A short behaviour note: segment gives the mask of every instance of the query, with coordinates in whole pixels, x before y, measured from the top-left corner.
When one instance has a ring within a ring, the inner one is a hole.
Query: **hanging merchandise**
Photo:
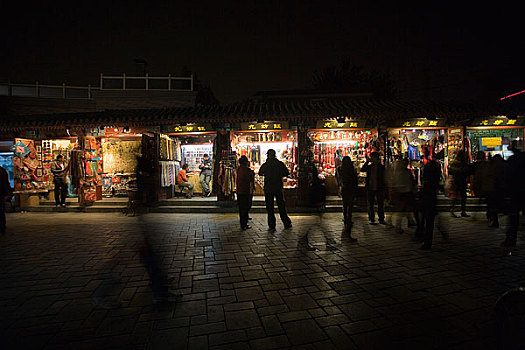
[[[257,174],[260,167],[266,160],[266,155],[269,149],[275,150],[277,159],[281,160],[289,170],[290,176],[286,178],[284,188],[293,188],[297,186],[297,169],[295,152],[296,152],[295,142],[297,135],[296,131],[284,130],[279,131],[257,132],[245,131],[231,133],[231,149],[235,151],[237,157],[246,156],[249,160],[251,169]],[[263,180],[256,176],[256,182],[261,188]]]

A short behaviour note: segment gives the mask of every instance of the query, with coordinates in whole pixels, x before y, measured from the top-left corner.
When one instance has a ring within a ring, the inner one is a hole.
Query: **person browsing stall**
[[[248,158],[245,156],[241,156],[239,160],[239,166],[236,171],[236,182],[237,200],[239,209],[239,213],[241,229],[244,230],[251,228],[248,224],[249,216],[249,210],[251,209],[252,203],[254,184],[254,171],[250,169],[249,164]]]
[[[63,155],[59,154],[51,165],[50,169],[53,175],[55,201],[56,207],[65,207],[66,198],[68,189],[68,185],[66,180],[67,174],[69,167],[64,164]]]
[[[201,164],[199,166],[200,171],[201,169],[200,178],[200,183],[203,191],[202,195],[206,197],[210,196],[211,192],[209,184],[210,184],[212,176],[212,164],[208,154],[204,154],[203,157]]]
[[[187,188],[188,191],[186,195],[187,198],[192,198],[194,185],[188,181],[187,172],[188,165],[184,164],[178,174],[177,179],[177,185],[184,188]]]
[[[292,228],[292,223],[287,214],[283,194],[283,178],[289,175],[289,171],[286,167],[283,162],[277,159],[275,150],[269,149],[267,152],[267,160],[259,169],[258,175],[264,176],[264,183],[265,201],[268,218],[268,225],[270,230],[275,230],[276,222],[274,211],[274,197],[278,206],[280,217],[284,225],[285,229]]]

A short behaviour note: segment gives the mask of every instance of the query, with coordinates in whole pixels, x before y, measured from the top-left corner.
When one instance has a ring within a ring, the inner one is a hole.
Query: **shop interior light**
[[[123,128],[123,133],[129,133],[130,132],[130,128],[127,126]]]

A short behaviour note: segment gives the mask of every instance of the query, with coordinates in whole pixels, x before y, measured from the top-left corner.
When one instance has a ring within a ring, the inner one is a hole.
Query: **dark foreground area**
[[[412,239],[413,229],[405,227],[405,233],[400,234],[390,225],[369,226],[365,214],[357,214],[352,235],[359,240],[353,244],[342,232],[341,214],[291,216],[294,227],[285,231],[279,222],[275,233],[267,230],[265,214],[252,214],[251,229],[241,232],[236,214],[150,214],[139,218],[110,213],[19,213],[8,215],[8,233],[0,238],[0,333],[2,348],[87,349],[117,348],[134,349],[246,349],[293,348],[302,349],[465,348],[490,349],[496,346],[494,306],[502,293],[525,283],[525,255],[523,251],[523,227],[519,234],[517,247],[511,250],[498,246],[504,238],[505,224],[498,229],[488,228],[483,213],[475,213],[469,218],[453,218],[441,213],[437,226],[450,235],[445,241],[436,228],[433,251],[422,251]],[[175,298],[163,299],[165,285]]]

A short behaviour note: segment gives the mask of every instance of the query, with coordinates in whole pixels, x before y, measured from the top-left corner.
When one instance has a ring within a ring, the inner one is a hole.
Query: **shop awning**
[[[483,105],[479,103],[450,101],[377,100],[373,99],[327,100],[262,101],[251,101],[220,106],[206,106],[153,109],[119,110],[110,110],[95,112],[51,114],[24,116],[6,116],[0,117],[0,131],[13,131],[31,128],[96,127],[103,125],[127,125],[131,126],[162,125],[180,122],[194,122],[203,121],[215,123],[220,122],[245,122],[257,120],[291,120],[315,121],[319,119],[343,117],[355,119],[371,119],[378,123],[387,123],[393,120],[412,118],[443,118],[454,121],[461,121],[509,113],[502,105]]]

